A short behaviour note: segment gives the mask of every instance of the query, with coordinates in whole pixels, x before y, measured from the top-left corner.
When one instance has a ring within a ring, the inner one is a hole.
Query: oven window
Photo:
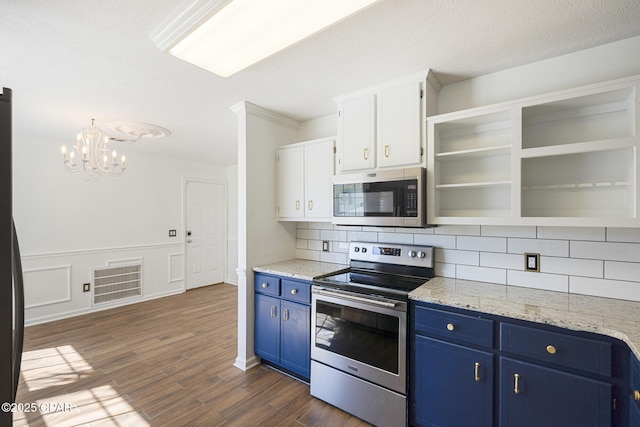
[[[399,318],[383,314],[318,300],[316,307],[316,325],[314,346],[338,354],[398,375],[399,364],[398,360],[399,338]]]

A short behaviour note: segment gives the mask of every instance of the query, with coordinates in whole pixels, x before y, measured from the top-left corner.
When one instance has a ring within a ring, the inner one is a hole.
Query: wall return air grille
[[[100,304],[142,295],[142,263],[123,266],[107,267],[96,268],[92,269],[93,293],[93,304]]]

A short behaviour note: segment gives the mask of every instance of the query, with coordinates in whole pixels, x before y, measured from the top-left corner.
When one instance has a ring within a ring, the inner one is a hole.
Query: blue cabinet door
[[[607,383],[568,373],[507,358],[500,358],[500,426],[539,427],[565,427],[569,426],[592,427],[612,426],[612,385]]]
[[[308,379],[310,375],[310,308],[309,306],[283,300],[281,302],[281,343],[280,350],[282,366]]]
[[[280,351],[280,299],[269,296],[260,294],[255,294],[255,319],[254,342],[254,350],[257,355],[272,362],[278,363],[280,356],[279,349]]]
[[[477,427],[492,426],[493,420],[494,359],[492,354],[417,335],[415,339],[415,361],[413,369],[415,377],[415,389],[412,401],[415,424],[421,426],[453,427],[470,426]]]

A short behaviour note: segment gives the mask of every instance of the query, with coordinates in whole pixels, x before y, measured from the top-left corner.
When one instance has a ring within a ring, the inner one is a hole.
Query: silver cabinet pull
[[[283,312],[283,319],[285,322],[289,320],[289,309],[285,309]]]
[[[276,308],[275,306],[271,306],[270,314],[272,318],[276,317]]]

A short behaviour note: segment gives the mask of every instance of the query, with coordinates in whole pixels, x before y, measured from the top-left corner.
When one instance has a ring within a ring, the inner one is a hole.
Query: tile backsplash
[[[628,228],[602,228],[507,226],[442,226],[425,229],[402,229],[333,225],[329,223],[297,223],[297,258],[343,264],[347,264],[348,241],[364,241],[424,245],[435,247],[435,274],[439,276],[613,298],[640,301],[640,229]],[[524,269],[524,252],[540,254],[540,272],[529,272]],[[322,241],[329,241],[329,252],[322,252]]]

